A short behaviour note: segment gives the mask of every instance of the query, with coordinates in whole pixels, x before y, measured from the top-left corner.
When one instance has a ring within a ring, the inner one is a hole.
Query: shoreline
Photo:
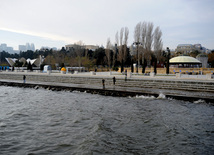
[[[192,102],[205,102],[211,105],[214,105],[214,98],[205,97],[191,96],[187,96],[179,94],[167,94],[154,92],[144,91],[140,91],[122,90],[113,88],[108,88],[102,89],[101,87],[99,88],[91,88],[78,85],[68,86],[63,85],[58,83],[56,85],[55,83],[49,84],[51,83],[31,82],[24,83],[21,81],[12,81],[0,80],[0,86],[8,86],[15,87],[30,88],[37,89],[42,88],[53,91],[71,91],[69,92],[76,91],[85,92],[87,93],[103,95],[107,96],[120,97],[128,97],[145,96],[149,96],[149,97],[153,96],[156,98],[160,98],[165,99],[163,98],[180,100]]]
[[[140,96],[140,95],[157,97],[161,94],[167,98],[169,98],[194,102],[195,101],[202,100],[208,103],[214,103],[214,80],[188,79],[177,79],[175,76],[171,77],[168,76],[160,77],[141,76],[137,75],[129,77],[125,81],[125,75],[113,75],[109,74],[109,72],[104,72],[98,73],[101,75],[85,74],[86,73],[72,74],[51,73],[49,74],[45,73],[25,72],[0,72],[0,85],[35,88],[36,87],[42,87],[46,89],[55,90],[67,90],[71,91],[75,90],[83,92],[87,92],[93,94],[98,94],[112,96],[118,96],[122,97],[129,96]],[[103,89],[102,83],[102,79],[105,79],[105,89]],[[23,84],[23,77],[25,74],[27,83]],[[113,85],[113,77],[116,76],[116,85]]]

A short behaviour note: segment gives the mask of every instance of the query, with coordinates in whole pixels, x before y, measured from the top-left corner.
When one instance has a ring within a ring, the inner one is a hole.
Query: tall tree
[[[126,26],[125,28],[124,35],[124,44],[123,42],[124,48],[123,49],[124,51],[123,52],[124,56],[123,57],[125,63],[127,59],[127,47],[129,34],[129,30]]]
[[[157,66],[157,61],[158,61],[160,60],[162,47],[163,46],[161,36],[162,38],[162,33],[159,27],[157,27],[154,32],[154,60],[155,62],[154,67],[154,71],[155,75],[157,72],[157,68],[156,70]]]
[[[141,25],[141,38],[142,50],[141,48],[142,56],[142,62],[143,66],[142,73],[145,73],[146,63],[145,52],[146,46],[145,48],[146,44],[146,40],[147,28],[147,23],[144,21]]]
[[[145,46],[146,50],[145,51],[145,55],[147,62],[151,61],[149,60],[151,56],[152,47],[153,39],[153,23],[149,22],[148,24],[147,22],[147,28],[146,35],[145,40],[146,38]]]
[[[109,69],[110,71],[111,65],[111,45],[112,47],[111,42],[109,37],[107,40],[107,42],[105,51],[106,57],[106,58]]]
[[[76,45],[74,49],[74,51],[76,55],[77,63],[78,61],[78,66],[81,67],[82,63],[82,57],[84,56],[84,52],[85,48],[84,47],[84,43],[82,41],[78,41],[80,42],[75,43]]]
[[[137,54],[136,52],[137,64],[137,74],[138,72],[138,67],[140,63],[139,54],[140,56],[139,47],[140,43],[141,39],[140,41],[141,33],[141,22],[140,22],[135,26],[134,35],[134,43],[135,43],[137,47],[136,46]]]
[[[123,54],[124,56],[123,51],[123,45],[122,47],[123,43],[123,36],[124,28],[121,28],[120,33],[119,39],[120,43],[119,41],[120,44],[118,48],[119,48],[118,53],[118,60],[119,60],[121,64],[122,66],[123,65],[122,61],[123,63]],[[121,66],[122,69],[124,67]],[[121,68],[121,72],[123,71]]]
[[[120,31],[120,35],[118,38],[118,33],[116,33],[115,39],[117,44],[119,40],[120,45],[119,46],[118,59],[121,65],[121,72],[123,72],[124,64],[127,60],[128,56],[127,46],[128,42],[129,30],[127,27],[123,28],[123,26]]]
[[[119,41],[118,30],[115,35],[115,46],[113,48],[113,67],[115,67],[117,59],[118,49]]]

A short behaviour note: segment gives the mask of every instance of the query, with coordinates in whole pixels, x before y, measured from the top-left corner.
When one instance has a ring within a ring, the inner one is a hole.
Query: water
[[[126,97],[127,98],[95,95],[77,92],[52,91],[41,89],[36,90],[34,89],[9,87],[0,86],[0,154],[7,155],[19,154],[22,155],[29,154],[33,155],[48,154],[87,154],[91,154],[95,155],[102,154],[128,155],[149,154],[207,154],[214,155],[214,106],[209,105],[201,101],[195,103],[166,99],[162,93],[159,98],[138,96],[134,98]]]

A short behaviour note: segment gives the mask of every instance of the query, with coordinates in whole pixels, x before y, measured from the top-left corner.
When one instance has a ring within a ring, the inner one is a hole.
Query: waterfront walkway
[[[208,79],[177,79],[175,75],[165,76],[164,75],[151,77],[151,76],[134,75],[130,77],[128,75],[127,79],[129,80],[125,81],[125,75],[119,74],[115,71],[112,75],[108,72],[99,72],[95,75],[90,73],[66,74],[56,73],[51,73],[25,72],[0,72],[0,81],[1,85],[12,85],[23,86],[25,85],[30,87],[39,86],[47,86],[54,88],[67,89],[69,88],[73,90],[76,89],[92,93],[95,92],[99,94],[118,96],[138,95],[142,95],[160,97],[174,98],[178,99],[191,100],[204,100],[208,102],[214,102],[214,79],[206,80]],[[27,84],[23,84],[23,75],[26,75]],[[102,83],[102,79],[105,79],[105,89],[103,89]],[[113,79],[114,75],[116,78],[116,86],[113,85]]]
[[[51,90],[56,90],[55,88],[60,88],[61,91],[65,88],[67,89],[68,87],[74,89],[72,90],[77,90],[89,92],[90,93],[95,91],[100,92],[100,91],[103,93],[96,93],[99,94],[106,94],[102,92],[104,91],[111,92],[116,92],[120,94],[114,96],[129,96],[127,95],[123,95],[127,93],[131,95],[132,94],[148,96],[153,96],[159,98],[168,98],[193,101],[203,100],[208,103],[214,104],[214,93],[209,92],[193,91],[174,90],[168,89],[147,88],[131,87],[127,87],[117,86],[117,83],[115,86],[111,85],[106,85],[104,90],[101,82],[100,80],[100,85],[79,84],[69,83],[51,82],[31,81],[27,80],[27,81],[24,85],[22,80],[15,80],[1,79],[0,82],[2,86],[4,82],[9,83],[5,85],[10,85],[11,83],[15,83],[21,85],[25,87],[25,85],[29,85],[34,88],[37,86],[39,87],[42,86],[46,86]],[[51,88],[53,88],[55,89],[51,89]]]

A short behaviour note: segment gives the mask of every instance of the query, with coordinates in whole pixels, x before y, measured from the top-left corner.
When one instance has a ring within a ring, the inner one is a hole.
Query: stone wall
[[[210,92],[214,92],[214,81],[196,80],[183,80],[173,79],[171,80],[151,78],[141,79],[128,78],[126,82],[124,78],[117,78],[116,76],[116,86],[125,87],[129,87],[129,88],[133,87],[138,88],[148,88],[165,89],[180,90],[197,91]],[[44,74],[25,74],[26,76],[26,81],[50,82],[61,83],[82,84],[90,85],[93,86],[101,86],[102,84],[102,77],[98,77],[94,76],[93,77],[87,76],[76,76],[60,75],[46,74],[42,73]],[[0,73],[0,79],[19,80],[23,80],[23,77],[24,73],[22,74],[14,74],[3,72],[5,73]],[[112,77],[108,76],[105,77],[105,82],[106,86],[113,86],[113,82]]]

